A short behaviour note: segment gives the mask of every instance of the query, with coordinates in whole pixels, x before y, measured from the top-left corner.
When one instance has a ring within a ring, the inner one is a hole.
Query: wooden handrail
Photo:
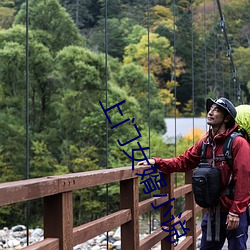
[[[126,167],[69,174],[9,182],[0,184],[0,206],[22,202],[40,198],[44,198],[44,240],[22,249],[53,250],[72,250],[74,246],[115,228],[121,226],[121,239],[122,249],[139,250],[146,250],[152,247],[161,240],[161,250],[172,249],[196,249],[196,238],[201,232],[200,228],[196,228],[196,213],[201,210],[194,202],[190,180],[190,174],[186,174],[186,184],[181,187],[174,189],[173,174],[163,176],[168,186],[161,188],[161,194],[167,194],[167,196],[161,197],[155,197],[139,202],[139,189],[138,174],[142,174],[149,166],[139,166],[132,170],[132,167]],[[96,220],[84,224],[77,227],[73,228],[73,214],[72,191],[110,183],[119,181],[120,185],[120,210]],[[139,216],[153,210],[152,204],[160,207],[161,217],[161,223],[170,219],[169,227],[179,220],[181,221],[186,220],[186,228],[190,228],[186,238],[181,244],[174,248],[174,244],[170,244],[167,237],[170,234],[160,228],[140,241],[139,238]],[[170,205],[174,206],[174,201],[163,206],[160,205],[172,198],[176,198],[185,195],[185,210],[180,219],[170,220],[174,214],[174,209],[169,210]]]

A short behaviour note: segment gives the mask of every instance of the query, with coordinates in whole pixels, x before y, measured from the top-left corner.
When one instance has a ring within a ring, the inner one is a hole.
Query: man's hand
[[[236,229],[239,225],[240,218],[238,216],[234,216],[230,214],[229,215],[228,213],[226,222],[227,226],[227,229],[230,230]]]
[[[146,160],[139,162],[138,162],[137,166],[141,165],[155,165],[155,160],[153,159],[148,159],[149,164],[148,164]]]

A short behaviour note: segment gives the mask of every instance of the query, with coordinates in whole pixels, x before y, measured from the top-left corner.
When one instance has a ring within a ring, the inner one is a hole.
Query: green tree
[[[151,128],[152,128],[158,131],[163,131],[165,127],[164,120],[164,105],[159,97],[154,76],[150,74],[150,79],[148,79],[148,75],[144,73],[140,65],[132,64],[126,64],[121,67],[118,78],[117,77],[117,82],[120,86],[126,90],[129,95],[135,97],[140,104],[140,108],[143,118],[142,123],[148,123],[149,111],[150,113],[150,118]],[[150,108],[149,105],[149,100],[150,102]],[[147,85],[150,84],[150,86]]]
[[[14,17],[14,12],[16,11],[12,8],[5,7],[1,7],[1,4],[0,7],[0,30],[1,28],[6,29],[10,27],[11,27]]]
[[[235,49],[234,55],[235,61],[236,66],[238,74],[241,77],[237,79],[241,82],[237,82],[238,85],[240,83],[242,88],[244,91],[245,95],[246,95],[244,99],[246,99],[245,101],[247,104],[250,100],[249,96],[250,90],[250,80],[249,66],[250,68],[248,57],[249,59],[250,53],[250,48],[238,47],[240,48]]]
[[[60,0],[61,4],[65,7],[70,14],[76,25],[79,29],[87,30],[87,29],[91,28],[98,23],[98,21],[100,18],[100,11],[101,5],[98,0],[87,0],[83,1],[77,0]]]
[[[60,50],[66,46],[73,45],[84,45],[84,39],[80,34],[78,30],[70,16],[62,6],[60,5],[58,0],[42,0],[38,2],[34,0],[30,0],[29,3],[29,18],[30,22],[29,27],[30,30],[36,31],[36,39],[54,52]],[[26,25],[26,7],[24,3],[15,18],[14,24],[19,24]]]

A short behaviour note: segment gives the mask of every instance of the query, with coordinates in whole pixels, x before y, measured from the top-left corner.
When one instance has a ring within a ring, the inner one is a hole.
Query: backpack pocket
[[[205,208],[210,207],[216,206],[218,204],[221,193],[221,180],[220,176],[221,174],[221,170],[212,166],[211,164],[207,163],[201,163],[198,168],[194,171],[192,179],[192,183],[193,191],[196,203],[200,206]]]

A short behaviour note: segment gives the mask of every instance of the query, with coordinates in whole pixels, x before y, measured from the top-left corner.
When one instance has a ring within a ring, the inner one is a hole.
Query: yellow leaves
[[[11,27],[14,17],[14,11],[15,11],[13,7],[13,9],[5,7],[0,7],[0,30],[1,28],[6,29],[10,27]]]
[[[171,90],[165,89],[160,89],[159,92],[159,94],[158,94],[160,98],[165,105],[168,105],[172,103],[174,99],[174,94],[169,91]]]
[[[194,129],[190,129],[190,132],[179,139],[177,143],[177,155],[179,155],[186,151],[186,150],[196,142],[201,139],[202,139],[205,133],[206,132],[199,128],[192,128]]]
[[[173,30],[173,15],[172,11],[168,8],[160,5],[157,5],[153,7],[150,14],[150,17],[152,25],[152,30],[154,31],[157,27],[162,26],[164,26],[170,29],[171,30]]]
[[[195,142],[201,139],[202,139],[203,135],[204,137],[205,131],[199,128],[193,128],[195,129],[191,129],[189,133],[185,135],[184,134],[184,139],[192,141],[194,140]]]
[[[182,61],[180,57],[176,57],[175,61],[176,61],[175,65],[176,63],[175,73],[177,77],[181,75],[179,74],[181,74],[185,73],[185,69],[184,66],[185,68],[185,63]]]
[[[173,53],[173,49],[170,45],[169,41],[165,37],[161,37],[157,34],[151,32],[149,38],[150,47],[148,49],[148,36],[146,35],[143,36],[138,44],[131,44],[125,48],[125,52],[124,63],[129,63],[134,62],[140,64],[143,68],[146,73],[148,69],[148,56],[150,61],[150,71],[156,75],[162,73],[169,68],[173,68],[173,63],[171,57]]]
[[[166,84],[167,89],[170,89],[172,92],[174,89],[174,88],[179,86],[179,83],[173,80],[169,81],[167,81]]]

